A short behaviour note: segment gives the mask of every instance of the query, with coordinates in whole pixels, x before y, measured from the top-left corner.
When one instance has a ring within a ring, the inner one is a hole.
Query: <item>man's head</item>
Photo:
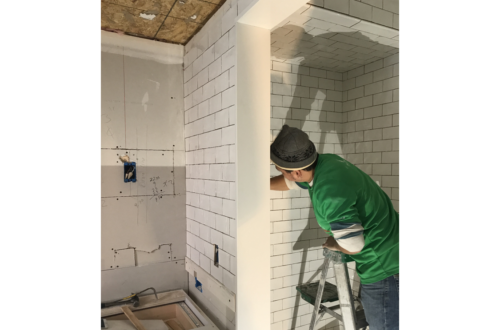
[[[303,182],[309,182],[312,178],[312,170],[316,167],[317,161],[317,153],[314,144],[309,140],[308,135],[299,129],[289,127],[288,125],[284,125],[281,131],[271,145],[271,160],[279,171],[290,181]]]

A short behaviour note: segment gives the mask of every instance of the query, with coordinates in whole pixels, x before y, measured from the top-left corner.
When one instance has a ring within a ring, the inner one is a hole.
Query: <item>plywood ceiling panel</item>
[[[192,37],[209,19],[220,7],[227,0],[101,0],[101,29],[111,31],[122,33],[139,37],[177,44],[186,44]]]
[[[184,44],[197,32],[201,25],[196,23],[181,19],[171,17],[167,17],[156,37],[157,40],[160,40],[173,43]]]
[[[175,4],[169,16],[175,18],[189,20],[195,23],[201,24],[205,22],[210,15],[219,7],[214,4],[199,0],[185,0],[184,3],[178,2]]]
[[[153,38],[160,27],[165,17],[164,15],[158,15],[152,20],[144,19],[140,17],[141,10],[108,3],[101,3],[101,28],[111,30],[118,30],[125,31],[130,34],[140,36],[147,38]]]

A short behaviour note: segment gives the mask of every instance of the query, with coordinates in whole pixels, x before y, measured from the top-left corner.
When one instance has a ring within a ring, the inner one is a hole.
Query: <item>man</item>
[[[318,154],[314,145],[302,130],[285,125],[271,146],[271,160],[282,174],[271,179],[271,190],[308,189],[318,224],[330,235],[323,246],[329,249],[343,252],[356,262],[356,269],[361,281],[361,301],[371,330],[399,330],[399,216],[385,192],[365,173],[347,161],[334,154]]]

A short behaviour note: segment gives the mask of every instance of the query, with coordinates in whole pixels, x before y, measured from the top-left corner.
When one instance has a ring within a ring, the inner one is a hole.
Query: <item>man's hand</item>
[[[345,254],[346,254],[350,255],[358,253],[362,251],[354,252],[352,252],[348,251],[341,247],[338,243],[333,237],[329,236],[325,243],[321,246],[324,248],[335,251],[339,251]]]
[[[333,237],[329,236],[326,241],[322,246],[324,248],[326,248],[330,250],[337,251],[341,251],[338,247],[337,248],[338,244]]]
[[[281,176],[274,177],[270,179],[270,188],[271,190],[280,191],[285,191],[289,190],[289,189],[282,174]]]

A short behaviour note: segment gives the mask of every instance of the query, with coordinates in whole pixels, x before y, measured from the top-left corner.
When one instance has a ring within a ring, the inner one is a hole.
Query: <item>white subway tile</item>
[[[283,72],[292,72],[291,64],[284,63],[275,61],[273,61],[272,66],[272,70]]]
[[[219,93],[210,98],[209,103],[209,113],[212,114],[220,110],[221,110],[222,102],[222,93]]]
[[[235,218],[236,216],[236,202],[232,200],[224,199],[223,202],[223,215],[227,216],[228,217]]]
[[[236,57],[235,47],[233,47],[229,49],[222,55],[222,71],[225,71],[229,69],[235,65]]]
[[[208,76],[209,80],[213,80],[214,79],[220,75],[222,71],[221,68],[221,59],[219,58],[217,58],[214,62],[209,65],[208,70]]]
[[[223,234],[223,242],[222,246],[223,250],[230,254],[234,256],[236,256],[236,239],[227,235]]]
[[[210,259],[205,256],[202,254],[200,254],[200,267],[204,269],[206,272],[210,274]]]
[[[204,163],[207,164],[212,164],[216,162],[216,148],[209,148],[203,150],[204,154]]]
[[[236,293],[236,276],[224,269],[223,270],[223,282],[224,286],[233,292]]]
[[[218,58],[228,50],[229,40],[229,34],[227,33],[225,33],[220,39],[216,41],[214,48],[214,57],[217,58]]]
[[[228,126],[229,124],[229,116],[228,109],[224,109],[216,113],[215,114],[215,128],[217,129]]]
[[[373,105],[378,105],[392,102],[392,91],[388,91],[386,92],[375,94],[373,96]]]
[[[209,196],[205,195],[199,195],[200,203],[200,208],[205,209],[209,209],[210,207],[210,205]]]
[[[222,178],[224,181],[235,181],[236,179],[236,168],[235,164],[224,164],[222,165],[223,169]]]
[[[218,163],[228,163],[229,161],[229,146],[223,146],[216,148],[216,157],[215,162]]]
[[[222,92],[222,107],[223,109],[233,105],[235,105],[236,99],[236,87],[234,86]]]
[[[223,214],[223,199],[215,197],[210,197],[210,211],[215,213],[218,214]]]
[[[229,87],[229,71],[224,71],[217,77],[213,80],[214,84],[214,93],[217,94],[226,91]]]
[[[235,144],[236,140],[235,127],[234,125],[232,126],[226,127],[222,129],[222,138],[221,143],[222,145],[231,144]]]

